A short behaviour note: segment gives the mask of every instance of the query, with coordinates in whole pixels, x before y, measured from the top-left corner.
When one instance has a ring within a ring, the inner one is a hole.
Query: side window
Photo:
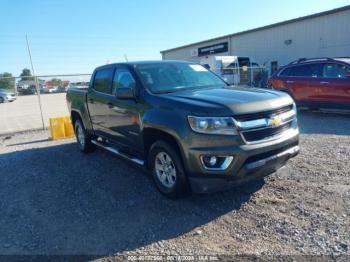
[[[312,76],[310,66],[308,65],[302,65],[300,66],[296,66],[293,72],[293,76],[302,77],[310,77]]]
[[[310,75],[307,75],[312,77],[315,78],[322,77],[323,73],[322,75],[323,65],[319,63],[314,63],[316,64],[310,64],[309,67],[309,71]]]
[[[283,76],[294,76],[292,75],[293,67],[291,67],[283,69],[281,73],[278,75]]]
[[[322,77],[322,72],[323,68],[322,64],[319,64],[318,63],[314,64],[300,65],[287,68],[282,71],[280,75],[283,76],[287,76],[306,77],[314,77],[312,78]]]
[[[345,77],[347,72],[350,69],[346,66],[341,64],[331,63],[327,63],[329,64],[324,64],[323,71],[323,77],[330,78],[343,78]]]
[[[121,68],[123,69],[117,69],[114,76],[113,81],[113,88],[112,93],[115,94],[117,89],[120,88],[135,88],[136,86],[136,82],[129,70],[125,69]]]
[[[111,94],[111,85],[112,81],[113,69],[112,68],[108,68],[106,69],[102,69],[96,72],[94,79],[93,88],[95,90],[99,92],[107,94]]]

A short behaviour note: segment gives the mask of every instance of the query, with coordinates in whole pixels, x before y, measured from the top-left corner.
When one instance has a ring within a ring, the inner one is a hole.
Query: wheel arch
[[[173,147],[175,151],[179,154],[180,159],[184,165],[184,153],[181,146],[180,142],[176,139],[176,137],[168,132],[155,128],[151,127],[147,127],[146,129],[145,127],[142,133],[144,151],[146,164],[147,168],[149,166],[148,159],[150,149],[153,144],[157,141],[163,141],[167,143]]]
[[[79,112],[74,110],[72,110],[71,113],[71,120],[74,127],[75,122],[79,119],[82,120],[82,118]]]

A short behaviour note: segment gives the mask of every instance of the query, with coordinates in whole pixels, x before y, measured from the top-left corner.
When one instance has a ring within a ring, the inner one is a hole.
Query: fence
[[[67,89],[71,87],[86,87],[90,78],[90,74],[67,74],[65,75],[52,75],[38,76],[16,77],[0,76],[0,135],[10,133],[47,128],[49,124],[49,118],[68,114],[65,96]],[[225,81],[236,86],[255,87],[265,88],[268,75],[268,69],[264,67],[242,67],[233,69],[225,69],[215,73],[219,74]]]
[[[73,87],[86,87],[90,78],[90,74],[71,74],[67,75],[52,75],[32,77],[0,77],[0,135],[5,134],[24,131],[49,128],[49,118],[65,115],[69,115],[66,103],[65,94],[68,88]]]
[[[249,87],[266,88],[269,74],[270,70],[268,67],[262,66],[254,66],[250,67],[246,66],[242,66],[244,67],[226,68],[220,69],[215,71],[215,73],[222,77],[226,82],[232,85],[239,86]]]

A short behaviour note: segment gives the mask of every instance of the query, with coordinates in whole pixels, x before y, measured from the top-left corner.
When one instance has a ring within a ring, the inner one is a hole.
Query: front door
[[[109,118],[108,122],[109,136],[112,141],[122,146],[141,152],[142,150],[142,141],[140,135],[141,134],[140,127],[140,115],[142,104],[137,102],[136,99],[121,99],[117,98],[117,94],[118,88],[133,88],[135,95],[138,89],[135,78],[132,73],[127,67],[120,66],[116,68],[113,79],[112,89],[113,99],[111,100],[108,108],[109,112]]]
[[[323,76],[320,82],[322,86],[322,99],[326,106],[337,108],[350,108],[350,78],[346,78],[346,73],[350,71],[350,67],[342,64],[334,63],[325,63],[323,69]]]

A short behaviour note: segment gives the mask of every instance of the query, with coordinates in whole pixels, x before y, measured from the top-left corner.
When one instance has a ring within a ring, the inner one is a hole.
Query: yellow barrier
[[[74,136],[74,130],[69,116],[62,116],[61,117],[49,118],[50,126],[51,137],[53,140],[57,140],[61,139],[70,138]]]

